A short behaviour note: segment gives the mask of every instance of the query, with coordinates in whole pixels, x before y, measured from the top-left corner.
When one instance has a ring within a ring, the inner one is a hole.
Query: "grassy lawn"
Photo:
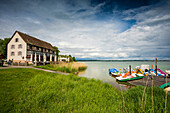
[[[84,63],[76,62],[64,63],[66,62],[61,62],[58,64],[50,64],[43,66],[44,65],[40,66],[36,66],[34,67],[45,69],[57,71],[69,73],[76,73],[80,71],[83,71],[87,69],[87,67]]]
[[[114,88],[109,84],[103,83],[99,80],[93,80],[95,79],[88,80],[87,78],[79,77],[71,74],[67,76],[65,75],[55,74],[47,72],[31,69],[5,69],[0,71],[0,112],[80,112],[84,113],[85,112],[103,112],[101,113],[109,112],[113,113],[114,112],[119,112],[117,113],[124,112],[152,112],[151,88],[147,88],[144,97],[144,102],[141,101],[143,93],[144,87],[140,86],[141,87],[135,87],[125,92],[121,92]],[[154,112],[164,112],[165,104],[165,93],[162,89],[155,87],[154,90]],[[169,112],[170,110],[169,105],[170,107],[170,98],[168,95],[167,112]],[[125,101],[125,107],[123,103],[122,94],[124,95]]]

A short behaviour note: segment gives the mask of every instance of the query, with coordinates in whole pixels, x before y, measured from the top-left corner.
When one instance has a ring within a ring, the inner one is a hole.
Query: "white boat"
[[[127,81],[140,79],[144,77],[144,75],[143,74],[139,74],[133,73],[130,75],[125,76],[125,73],[123,73],[122,76],[116,77],[116,80],[124,82]]]

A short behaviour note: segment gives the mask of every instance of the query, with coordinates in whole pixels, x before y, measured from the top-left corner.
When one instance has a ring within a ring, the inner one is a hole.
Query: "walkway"
[[[53,73],[61,74],[65,75],[69,75],[69,73],[67,73],[56,71],[48,70],[46,69],[36,68],[32,66],[8,66],[6,67],[0,67],[0,69],[4,69],[15,68],[30,68],[38,70],[40,70]]]
[[[147,86],[152,86],[152,80],[150,77],[147,82],[147,78],[145,77],[142,79],[132,81],[128,81],[128,83],[129,83],[136,86],[140,85],[145,86],[146,86],[146,82],[147,84]],[[164,84],[165,82],[166,84],[166,79],[164,77],[160,76],[154,76],[153,82],[153,86],[158,86],[158,87]],[[167,82],[170,82],[170,78],[167,78]]]

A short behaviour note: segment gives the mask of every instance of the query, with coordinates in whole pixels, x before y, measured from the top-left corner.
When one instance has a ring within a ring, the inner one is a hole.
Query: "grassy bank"
[[[152,112],[152,104],[151,89],[149,88],[146,89],[146,93],[144,96],[144,101],[142,105],[142,101],[141,103],[144,87],[140,86],[141,87],[135,87],[125,92],[121,92],[114,88],[109,84],[103,83],[99,80],[97,80],[78,77],[71,74],[67,76],[63,75],[50,73],[42,71],[31,69],[5,69],[0,71],[0,112],[83,112],[81,113],[88,112],[119,112],[117,113],[124,112],[144,112],[142,111],[148,112]],[[165,93],[162,89],[158,88],[154,88],[154,112],[164,112],[165,104]],[[168,106],[170,105],[170,98],[168,95],[167,106],[167,112],[169,112],[170,110]],[[125,99],[124,105],[123,103],[122,93]]]
[[[63,63],[55,64],[51,64],[43,66],[34,66],[36,67],[44,69],[52,70],[57,71],[69,73],[75,73],[81,71],[83,71],[87,69],[87,66],[83,63],[77,62],[73,62],[69,63],[61,62]]]

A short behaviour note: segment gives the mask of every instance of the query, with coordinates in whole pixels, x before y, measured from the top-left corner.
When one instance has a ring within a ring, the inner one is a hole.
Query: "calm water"
[[[116,61],[118,62],[114,61],[113,62],[95,61],[88,61],[86,62],[82,62],[84,63],[88,66],[87,70],[84,72],[79,73],[79,76],[83,77],[99,79],[103,81],[104,82],[106,82],[112,84],[113,86],[118,88],[119,90],[121,85],[122,87],[123,85],[122,89],[125,90],[129,88],[130,87],[125,85],[119,84],[117,83],[115,78],[109,75],[108,69],[113,67],[119,69],[123,69],[121,68],[128,67],[130,64],[132,67],[133,68],[137,67],[135,66],[140,66],[142,64],[146,64],[150,66],[151,69],[152,65],[154,66],[155,62],[147,61],[148,62],[142,61],[128,61],[120,62]],[[162,61],[157,63],[158,65],[158,69],[159,67],[162,71],[169,70],[170,70],[170,61],[166,62],[168,61]]]

